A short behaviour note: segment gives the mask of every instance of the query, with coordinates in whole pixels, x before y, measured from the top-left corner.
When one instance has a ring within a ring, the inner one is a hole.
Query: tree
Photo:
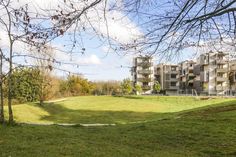
[[[130,17],[132,17],[143,30],[143,38],[139,39],[128,45],[124,45],[125,49],[134,49],[139,52],[144,52],[152,54],[155,54],[168,59],[172,59],[176,56],[178,57],[183,49],[191,47],[199,48],[203,47],[213,49],[219,51],[226,47],[225,45],[232,46],[234,51],[236,40],[236,29],[235,25],[236,21],[236,1],[234,0],[178,0],[180,1],[172,0],[167,1],[163,0],[158,1],[154,0],[147,1],[145,0],[124,0],[122,5],[114,2],[111,10],[123,10]]]
[[[13,120],[12,101],[12,86],[13,82],[12,78],[13,66],[13,59],[14,47],[15,43],[19,42],[19,41],[30,44],[31,45],[37,45],[35,41],[32,39],[35,37],[37,41],[39,38],[38,34],[42,34],[43,33],[39,33],[33,34],[33,31],[38,28],[36,28],[34,22],[32,22],[30,15],[28,11],[28,7],[27,5],[12,7],[13,0],[1,0],[0,3],[1,11],[0,22],[0,26],[1,30],[7,34],[6,38],[6,49],[8,57],[4,56],[5,60],[9,63],[9,70],[7,74],[8,80],[8,103],[9,123],[13,123],[14,118]],[[3,57],[3,52],[2,55]]]
[[[20,68],[22,69],[18,69],[14,70],[11,77],[12,83],[11,87],[12,91],[12,98],[17,100],[21,103],[26,102],[31,102],[39,100],[40,94],[40,90],[42,82],[42,75],[40,74],[40,70],[35,68]],[[9,79],[8,77],[8,79],[7,82]]]
[[[126,78],[128,79],[124,79],[121,83],[121,88],[122,94],[127,95],[127,94],[131,94],[132,90],[132,84],[130,83],[132,83],[130,79]]]
[[[93,91],[93,94],[98,95],[116,95],[120,93],[120,82],[118,81],[99,81],[97,82],[93,82],[93,83],[95,87]]]
[[[155,93],[159,93],[161,90],[161,86],[159,82],[157,81],[156,81],[153,86],[154,91]]]
[[[134,89],[136,93],[136,94],[140,94],[142,91],[142,87],[140,85],[136,84],[135,87],[135,89]]]
[[[87,95],[91,94],[94,88],[94,85],[86,79],[85,80],[82,76],[70,75],[72,76],[68,76],[67,80],[63,80],[60,85],[60,91],[63,95],[70,96]]]
[[[45,100],[47,100],[50,96],[52,88],[52,81],[51,72],[53,69],[54,56],[55,54],[52,47],[47,45],[39,51],[36,50],[32,51],[32,55],[34,56],[35,62],[36,67],[39,69],[41,78],[41,82],[39,92],[40,93],[39,97],[40,105],[42,106]]]
[[[2,72],[3,68],[3,53],[0,47],[0,123],[4,123],[4,103],[3,88],[3,70]]]
[[[59,8],[55,9],[44,10],[40,8],[38,13],[37,11],[38,9],[28,11],[30,3],[20,4],[19,1],[9,0],[0,0],[0,14],[0,27],[3,32],[7,34],[6,39],[6,43],[4,59],[9,63],[9,71],[7,72],[8,84],[8,93],[7,95],[8,99],[8,103],[9,123],[13,123],[12,98],[12,86],[13,82],[12,77],[12,73],[15,67],[19,66],[22,67],[22,65],[16,62],[14,62],[13,58],[22,55],[14,55],[18,51],[15,46],[20,43],[28,46],[37,48],[39,52],[48,42],[53,40],[59,36],[63,36],[67,30],[75,26],[76,30],[79,30],[78,27],[83,31],[81,28],[83,26],[83,22],[80,22],[80,26],[77,25],[82,17],[82,16],[86,17],[87,11],[95,6],[102,1],[101,0],[91,1],[93,2],[87,1],[76,2],[76,5],[67,1],[61,1],[60,5],[56,6]],[[75,41],[72,47],[75,48]],[[77,24],[73,25],[76,20]],[[76,12],[76,16],[72,17]],[[21,5],[14,5],[18,3]],[[85,48],[81,49],[85,51]],[[65,12],[68,11],[68,13]]]

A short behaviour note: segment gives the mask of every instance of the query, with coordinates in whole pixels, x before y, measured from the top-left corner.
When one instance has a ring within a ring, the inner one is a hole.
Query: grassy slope
[[[0,127],[0,156],[5,157],[11,156],[24,157],[33,156],[37,157],[46,156],[54,157],[67,156],[81,156],[85,157],[98,156],[121,157],[138,156],[143,157],[148,156],[167,157],[200,156],[205,157],[209,156],[216,157],[221,157],[223,156],[232,157],[236,156],[236,100],[225,102],[209,107],[182,112],[175,115],[168,119],[158,121],[139,124],[120,125],[109,127],[95,127],[90,128],[78,127],[44,126],[30,126],[24,125],[12,127]]]
[[[225,102],[229,102],[233,100],[229,99],[223,99],[201,100],[197,100],[193,98],[189,97],[157,97],[153,96],[143,97],[109,97],[105,96],[97,97],[90,96],[92,97],[76,97],[70,98],[65,101],[47,104],[46,103],[44,107],[40,107],[36,104],[26,104],[18,105],[14,106],[14,111],[17,122],[47,123],[119,123],[123,123],[149,120],[154,120],[162,118],[165,116],[170,116],[169,112],[176,112],[195,108]]]

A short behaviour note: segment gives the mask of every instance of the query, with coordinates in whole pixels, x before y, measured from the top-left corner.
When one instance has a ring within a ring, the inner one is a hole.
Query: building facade
[[[200,55],[199,59],[200,71],[200,85],[203,93],[210,95],[223,95],[228,89],[229,91],[229,78],[228,80],[229,67],[228,54],[221,52],[218,53],[211,52],[204,54]]]
[[[229,61],[229,56],[227,53],[219,52],[208,52],[210,53],[201,54],[196,60],[187,60],[182,62],[178,64],[160,64],[153,66],[153,59],[150,57],[136,57],[134,60],[132,73],[134,85],[137,84],[141,85],[144,92],[147,93],[147,92],[151,93],[155,81],[160,83],[162,91],[167,94],[182,94],[221,95],[236,95],[236,60]]]
[[[178,65],[172,64],[159,64],[155,66],[155,71],[154,69],[155,75],[154,73],[155,79],[155,81],[158,81],[160,83],[162,91],[165,91],[166,94],[178,94],[179,89],[178,70]]]
[[[178,64],[179,68],[179,92],[182,93],[192,93],[192,92],[194,88],[194,82],[195,76],[194,71],[194,67],[196,63],[195,61],[191,60],[187,60],[182,62]]]
[[[230,68],[229,72],[230,70],[229,75],[229,85],[230,95],[236,95],[236,60],[233,60],[229,62],[229,70]]]
[[[140,85],[142,89],[142,93],[146,94],[150,94],[152,91],[154,83],[154,73],[153,58],[148,56],[141,56],[134,58],[133,62],[132,73],[133,86],[138,85]]]

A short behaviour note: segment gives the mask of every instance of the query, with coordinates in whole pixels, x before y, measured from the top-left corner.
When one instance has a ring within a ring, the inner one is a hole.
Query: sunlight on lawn
[[[36,123],[103,123],[124,123],[140,121],[147,121],[159,119],[159,118],[164,116],[167,113],[172,113],[196,108],[211,105],[218,104],[224,102],[232,101],[232,99],[221,99],[199,100],[195,98],[189,97],[167,97],[145,96],[120,97],[102,96],[86,96],[82,97],[70,97],[65,100],[46,104],[42,108],[37,104],[31,103],[27,104],[15,105],[14,108],[14,115],[17,122]]]

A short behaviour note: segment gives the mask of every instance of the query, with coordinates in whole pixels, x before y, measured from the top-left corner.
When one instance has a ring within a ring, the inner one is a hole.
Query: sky
[[[95,36],[91,32],[82,34],[83,41],[80,42],[86,50],[84,54],[81,53],[79,48],[76,49],[77,53],[70,54],[56,50],[54,52],[56,60],[63,62],[68,62],[78,64],[79,66],[65,64],[57,65],[60,69],[64,69],[76,73],[81,73],[83,76],[92,81],[105,80],[121,80],[127,78],[131,76],[130,69],[132,65],[132,61],[133,57],[132,53],[127,52],[127,54],[118,54],[113,51],[108,51],[108,43],[106,42],[103,43]],[[136,22],[123,14],[122,12],[115,11],[107,13],[107,18],[109,31],[109,35],[113,38],[117,38],[119,42],[128,43],[132,41],[142,35],[141,28],[138,27]],[[59,0],[18,0],[20,1],[13,4],[14,5],[19,5],[28,3],[31,10],[42,8],[53,8],[57,7]],[[98,22],[97,18],[99,18],[93,14],[95,12],[91,12],[87,14],[90,16],[94,26],[97,31],[101,33],[106,34],[106,27],[104,22]],[[62,49],[67,49],[62,46],[68,44],[69,37],[65,37],[61,38],[60,37],[52,42],[52,46]],[[183,52],[181,60],[190,59],[194,53],[192,49],[188,49]],[[32,62],[30,58],[19,58],[15,57],[14,61],[19,63],[26,64]],[[69,74],[66,72],[55,70],[53,74],[60,76],[65,77]],[[2,31],[0,31],[1,39],[1,46],[5,44],[5,39],[6,34]],[[20,44],[16,44],[15,49],[23,52],[25,45]],[[154,58],[154,62],[157,63],[159,62],[159,58]]]

